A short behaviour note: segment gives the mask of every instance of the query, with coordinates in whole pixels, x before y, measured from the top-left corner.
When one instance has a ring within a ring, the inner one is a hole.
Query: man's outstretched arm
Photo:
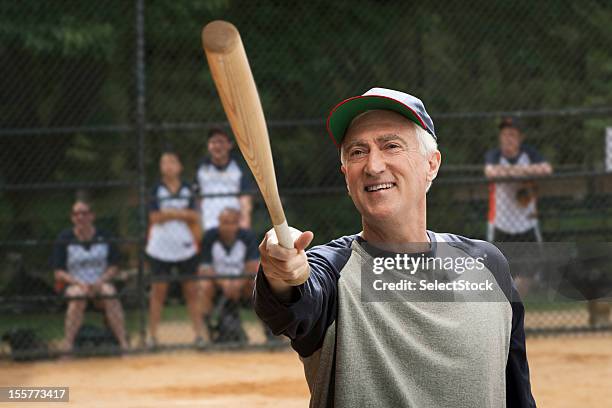
[[[326,330],[336,317],[336,298],[337,284],[340,270],[346,261],[346,248],[340,248],[329,245],[315,247],[306,253],[304,249],[312,239],[312,233],[307,232],[300,235],[296,241],[296,248],[289,250],[274,244],[268,245],[269,234],[260,245],[261,265],[257,274],[254,295],[255,311],[276,335],[284,334],[291,339],[293,348],[303,357],[307,357],[321,346]],[[309,273],[309,277],[303,284],[295,286],[288,285],[285,281],[301,277],[303,273]]]

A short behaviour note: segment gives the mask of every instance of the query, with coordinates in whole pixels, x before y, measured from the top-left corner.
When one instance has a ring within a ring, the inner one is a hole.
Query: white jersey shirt
[[[239,165],[235,159],[231,158],[225,167],[218,167],[212,163],[210,159],[206,158],[199,163],[197,170],[195,184],[201,199],[200,207],[202,216],[203,230],[217,227],[219,223],[218,220],[220,213],[226,208],[240,209],[239,195],[247,191],[252,189],[252,184],[245,170]]]
[[[224,244],[220,236],[218,228],[213,228],[205,232],[202,247],[202,264],[208,267],[212,267],[217,276],[238,276],[245,273],[245,265],[247,261],[259,259],[258,242],[255,236],[250,230],[240,229],[238,230],[235,241],[230,245]]]
[[[183,261],[192,257],[197,253],[197,247],[192,233],[187,223],[179,220],[172,220],[162,223],[155,223],[150,227],[146,251],[148,255],[160,261],[171,262]],[[161,182],[153,188],[149,207],[149,211],[163,211],[166,209],[196,209],[195,197],[188,183],[183,182],[178,191],[174,194]]]
[[[83,282],[87,284],[93,284],[101,277],[109,266],[118,266],[119,253],[109,234],[102,230],[96,228],[96,232],[90,241],[85,242],[81,241],[76,237],[72,228],[68,228],[61,232],[55,242],[53,250],[52,263],[53,268],[67,271],[71,275]]]
[[[526,205],[520,202],[518,198],[522,189],[528,188],[524,182],[496,182],[489,185],[489,208],[488,221],[497,229],[509,234],[520,234],[534,228],[537,224],[536,200],[534,196]],[[522,145],[516,158],[507,158],[501,154],[501,150],[498,148],[490,150],[485,157],[485,163],[488,165],[500,165],[504,166],[537,164],[545,161],[539,152],[530,146]]]

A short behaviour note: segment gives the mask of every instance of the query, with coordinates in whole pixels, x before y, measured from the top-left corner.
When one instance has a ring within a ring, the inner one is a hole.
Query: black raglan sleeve
[[[484,159],[486,165],[495,165],[499,164],[501,153],[499,149],[490,149],[490,150],[486,152]]]
[[[529,369],[526,350],[524,323],[524,306],[520,299],[513,284],[512,290],[515,292],[516,300],[511,302],[513,315],[509,354],[506,369],[506,395],[508,408],[520,408],[535,407],[536,404],[531,391]]]
[[[511,276],[508,261],[501,251],[491,243],[480,241],[488,258],[487,265],[494,274],[498,284],[504,293],[512,308],[512,318],[511,333],[506,370],[506,407],[511,408],[530,408],[536,406],[531,390],[529,368],[526,351],[525,331],[524,326],[525,309]]]
[[[71,235],[70,230],[64,230],[59,234],[54,243],[51,258],[51,267],[56,270],[67,270],[67,248]]]
[[[528,145],[523,145],[523,149],[529,157],[531,164],[537,164],[544,163],[547,161],[544,157],[538,150],[533,147]]]
[[[293,299],[286,303],[280,301],[273,293],[261,267],[257,274],[254,295],[255,312],[268,325],[275,335],[283,334],[291,339],[293,348],[303,357],[307,357],[321,347],[327,328],[335,321],[337,309],[337,284],[340,274],[350,255],[350,243],[352,239],[344,237],[325,245],[314,247],[306,253],[311,270],[310,277],[304,284],[295,287]]]

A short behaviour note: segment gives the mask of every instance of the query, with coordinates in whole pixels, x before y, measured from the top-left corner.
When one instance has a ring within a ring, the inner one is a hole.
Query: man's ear
[[[436,177],[438,173],[441,163],[441,153],[437,150],[431,154],[428,160],[427,181],[432,182]]]

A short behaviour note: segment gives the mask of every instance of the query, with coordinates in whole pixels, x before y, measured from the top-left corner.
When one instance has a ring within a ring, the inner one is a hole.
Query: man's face
[[[218,133],[211,136],[208,140],[208,151],[212,159],[216,163],[223,163],[229,161],[229,154],[233,146],[232,142],[223,134]]]
[[[240,216],[239,212],[235,211],[223,211],[219,217],[219,233],[222,240],[226,242],[233,242],[236,238],[239,227]]]
[[[499,138],[500,146],[501,151],[504,156],[512,158],[517,156],[519,152],[520,147],[522,140],[522,134],[518,129],[510,127],[505,127],[500,130]]]
[[[162,176],[174,178],[175,177],[179,177],[182,171],[182,166],[179,159],[175,154],[170,153],[166,153],[161,156],[160,161],[160,171]]]
[[[353,121],[348,130],[342,144],[343,162],[341,169],[345,177],[350,196],[364,220],[372,222],[393,219],[401,220],[409,214],[409,210],[425,204],[425,196],[428,183],[436,175],[440,162],[439,152],[434,153],[431,158],[426,158],[421,154],[419,143],[415,134],[414,127],[410,121],[397,113],[389,111],[371,111],[360,116]]]
[[[80,202],[76,202],[73,206],[71,212],[71,219],[74,226],[79,229],[92,226],[95,217],[89,206],[87,204]]]

